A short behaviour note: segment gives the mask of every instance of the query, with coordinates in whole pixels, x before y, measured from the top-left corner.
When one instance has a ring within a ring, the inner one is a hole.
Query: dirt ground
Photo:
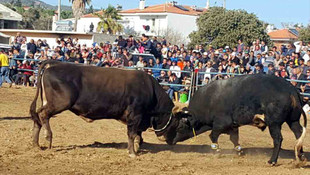
[[[233,146],[226,134],[220,137],[219,143],[222,150],[220,155],[213,155],[210,151],[210,147],[209,132],[199,135],[196,139],[192,139],[178,144],[174,146],[167,145],[156,138],[155,133],[147,131],[142,134],[145,142],[137,158],[130,158],[127,153],[127,143],[126,126],[119,122],[112,120],[104,120],[87,123],[83,120],[70,112],[64,112],[51,119],[51,126],[54,134],[53,147],[51,150],[46,149],[47,143],[44,138],[44,132],[41,132],[40,143],[44,150],[33,149],[31,146],[32,121],[29,116],[29,107],[34,97],[35,92],[35,88],[30,88],[22,87],[20,89],[4,87],[0,89],[0,174],[118,174],[238,174],[310,174],[310,162],[303,168],[293,168],[293,164],[294,154],[293,150],[295,141],[293,134],[285,123],[282,132],[284,139],[282,146],[283,150],[280,153],[277,167],[270,167],[267,162],[271,155],[272,149],[272,140],[267,129],[263,132],[251,126],[240,127],[240,142],[245,151],[245,155],[241,157],[237,156],[232,150]],[[306,157],[310,159],[310,138],[309,133],[303,146],[306,152]]]

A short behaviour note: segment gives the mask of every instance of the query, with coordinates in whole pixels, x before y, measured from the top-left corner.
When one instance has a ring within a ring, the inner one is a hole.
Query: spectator
[[[29,62],[29,61],[24,60],[21,69],[22,69],[26,70],[23,72],[23,86],[27,86],[27,82],[28,83],[30,87],[30,83],[29,78],[32,74],[32,71],[29,71],[33,69],[32,68]]]
[[[310,48],[308,48],[307,51],[304,51],[304,55],[302,57],[305,61],[307,63],[309,59],[310,61]],[[306,50],[306,49],[305,48],[305,50]]]
[[[208,61],[207,64],[205,71],[206,74],[204,76],[204,80],[207,78],[209,78],[210,81],[212,79],[212,75],[209,73],[214,72],[215,72],[215,70],[212,66],[212,62],[210,61]]]
[[[159,77],[160,75],[160,73],[161,71],[157,69],[162,69],[162,63],[161,65],[160,60],[158,57],[156,60],[156,63],[155,63],[153,68],[157,68],[153,70],[153,74],[155,78]]]
[[[168,94],[171,99],[173,100],[173,96],[174,92],[179,91],[181,89],[180,86],[170,85],[170,87],[167,91]],[[169,78],[168,83],[171,84],[180,84],[180,81],[177,77],[175,73],[171,73],[171,77],[170,75]]]
[[[289,74],[287,70],[286,71],[285,66],[283,62],[282,61],[279,65],[279,69],[276,74],[280,77],[285,78],[289,78]]]
[[[139,56],[139,60],[136,65],[138,66],[136,67],[142,68],[140,67],[144,67],[143,61],[143,57],[141,56]]]
[[[132,58],[131,54],[128,52],[126,48],[124,48],[123,51],[123,53],[120,57],[123,63],[123,65],[127,67],[128,65],[129,67],[129,62]]]
[[[270,63],[269,65],[268,63],[268,67],[267,74],[270,75],[275,75],[275,70],[274,65]]]
[[[118,44],[117,44],[122,50],[122,48],[126,48],[127,44],[127,41],[125,39],[124,40],[122,36],[119,36],[118,39]]]
[[[264,73],[263,69],[263,65],[259,63],[256,63],[255,67],[254,74],[263,74]]]
[[[294,69],[294,75],[296,75],[296,79],[299,80],[306,80],[307,79],[306,75],[303,74],[301,68],[297,67]],[[298,81],[297,86],[299,89],[301,85],[304,85],[304,83],[299,82]]]
[[[237,51],[238,53],[243,52],[244,48],[244,44],[243,44],[241,39],[238,40]]]
[[[169,69],[170,69],[173,74],[175,74],[178,79],[181,78],[181,68],[178,66],[176,61],[172,61],[172,64]]]
[[[0,73],[0,88],[2,87],[3,81],[3,80],[7,82],[8,84],[9,82],[9,87],[12,87],[12,83],[9,77],[9,59],[5,52],[3,51],[5,50],[0,49],[0,68],[1,66]]]
[[[30,53],[35,54],[37,50],[37,48],[36,44],[35,44],[33,39],[32,38],[28,44],[27,42],[27,51]]]

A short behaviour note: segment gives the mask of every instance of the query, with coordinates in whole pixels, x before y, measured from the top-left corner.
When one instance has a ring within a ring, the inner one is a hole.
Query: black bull
[[[277,162],[278,156],[282,141],[281,128],[282,124],[286,122],[295,135],[297,142],[295,148],[295,155],[297,160],[305,160],[302,147],[302,143],[306,133],[306,123],[307,121],[305,113],[302,108],[302,100],[297,90],[288,82],[284,79],[269,75],[246,75],[223,80],[218,80],[200,88],[193,97],[187,109],[183,109],[184,114],[179,126],[178,125],[176,138],[172,141],[174,145],[177,142],[182,141],[194,136],[193,129],[199,134],[211,130],[210,138],[212,142],[211,148],[218,151],[219,149],[218,142],[218,138],[222,133],[226,133],[230,135],[230,139],[234,145],[236,150],[240,152],[241,148],[239,144],[238,127],[245,125],[253,125],[263,130],[268,126],[270,134],[273,139],[274,147],[272,156],[268,162],[273,165]],[[301,114],[304,116],[304,127],[301,126],[299,122]]]
[[[50,127],[49,120],[52,116],[62,112],[62,111],[69,110],[89,122],[101,119],[115,119],[127,124],[128,144],[129,155],[134,157],[142,141],[141,133],[150,127],[153,127],[157,136],[163,137],[167,140],[171,140],[176,135],[175,131],[179,121],[174,116],[172,111],[177,109],[171,100],[155,79],[149,75],[141,71],[131,70],[125,70],[113,68],[102,68],[91,66],[87,66],[64,63],[49,60],[42,63],[39,69],[38,76],[38,86],[35,98],[30,108],[30,113],[34,122],[33,135],[33,145],[39,147],[39,135],[42,125],[47,130],[46,138],[49,142],[49,148],[52,148],[52,132]],[[39,96],[41,105],[36,106]]]

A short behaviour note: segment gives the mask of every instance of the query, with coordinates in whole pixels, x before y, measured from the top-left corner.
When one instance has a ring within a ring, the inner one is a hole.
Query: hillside
[[[39,0],[21,0],[22,5],[25,6],[38,6],[48,9],[52,9],[56,10],[57,8],[57,6],[53,6],[44,2],[43,2]],[[12,3],[12,1],[17,1],[15,0],[0,0],[0,3],[4,4],[7,3]],[[72,10],[70,6],[62,6],[62,10]]]

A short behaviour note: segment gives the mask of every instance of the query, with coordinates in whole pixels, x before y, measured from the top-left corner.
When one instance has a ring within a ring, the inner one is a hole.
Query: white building
[[[188,39],[188,35],[193,31],[197,30],[196,20],[200,14],[201,14],[207,9],[203,8],[199,8],[195,6],[179,5],[175,2],[171,2],[163,4],[150,6],[145,6],[145,0],[140,0],[139,8],[126,10],[121,11],[122,20],[119,22],[123,24],[125,29],[129,29],[133,30],[137,33],[141,34],[143,33],[147,35],[154,36],[161,36],[165,34],[167,30],[173,30],[176,32],[181,33],[184,37]],[[96,31],[97,25],[100,20],[96,15],[92,14],[87,14],[82,17],[78,22],[77,32],[89,32],[90,26],[92,22],[94,26],[94,31]],[[100,14],[103,12],[97,12]]]
[[[2,4],[0,4],[0,29],[17,29],[18,27],[18,22],[22,21],[22,15],[14,11]]]

